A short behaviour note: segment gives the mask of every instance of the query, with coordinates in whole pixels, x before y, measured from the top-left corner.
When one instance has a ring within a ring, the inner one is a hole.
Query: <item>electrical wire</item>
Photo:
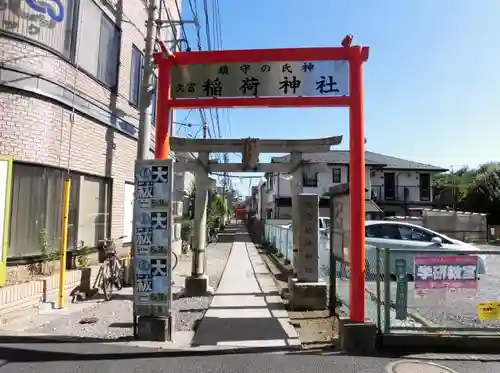
[[[178,0],[175,0],[175,4],[177,12],[181,27],[182,34],[184,35],[184,40],[187,46],[187,51],[191,51],[191,47],[189,45],[185,28],[180,9],[179,5]]]
[[[72,142],[73,132],[76,112],[75,103],[78,77],[80,70],[79,58],[80,54],[79,48],[76,48],[75,61],[74,77],[73,84],[72,96],[70,120],[70,124],[68,140],[68,149],[67,172],[69,178],[71,171],[71,162]],[[78,28],[81,32],[83,21],[83,17],[80,17]],[[109,143],[107,146],[110,147]]]
[[[212,50],[212,46],[210,34],[210,26],[209,17],[208,4],[207,0],[203,0],[203,4],[205,21],[205,28],[207,43],[208,50]]]
[[[189,6],[192,13],[195,24],[197,43],[198,50],[201,51],[202,50],[201,39],[201,27],[199,22],[197,6],[196,0],[195,0],[195,4],[193,6],[193,0],[189,0]]]
[[[206,24],[207,34],[207,42],[210,50],[212,50],[211,41],[215,42],[214,43],[214,48],[219,49],[221,48],[219,35],[219,31],[217,15],[217,10],[215,1],[212,1],[212,9],[211,15],[213,27],[212,28],[212,40],[210,38],[210,17],[208,9],[208,5],[207,0],[204,0],[204,11]],[[222,138],[221,128],[220,124],[220,120],[219,109],[215,108],[212,112],[210,109],[210,113],[214,129],[214,133],[218,138]],[[221,154],[217,153],[216,157],[220,162],[221,158]],[[215,112],[215,122],[214,120],[214,116],[213,111]]]
[[[221,19],[219,1],[215,0],[212,3],[212,13],[214,28],[213,26],[214,41],[216,49],[221,50],[222,48],[222,23]],[[223,174],[223,180],[224,192],[228,188],[232,188],[232,183],[227,172]],[[219,136],[222,137],[222,134],[220,122],[220,109],[215,109],[216,115],[217,127],[219,132]],[[224,109],[226,114],[227,119],[227,123],[226,128],[227,128],[226,135],[230,136],[231,125],[229,112],[228,109]],[[223,163],[229,163],[229,156],[226,152],[223,155]]]

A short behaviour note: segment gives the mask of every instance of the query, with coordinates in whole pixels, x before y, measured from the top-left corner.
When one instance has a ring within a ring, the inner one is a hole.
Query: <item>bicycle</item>
[[[172,257],[171,260],[172,258],[172,271],[177,267],[178,263],[178,258],[177,254],[173,251],[171,253]]]
[[[208,230],[208,242],[214,244],[218,242],[218,233],[219,229],[214,227],[209,227]]]
[[[103,292],[105,300],[108,301],[111,299],[114,287],[119,291],[122,289],[124,284],[123,271],[118,258],[115,242],[126,237],[126,235],[123,235],[116,238],[109,238],[98,241],[98,250],[100,266],[94,285],[94,289],[98,285]]]

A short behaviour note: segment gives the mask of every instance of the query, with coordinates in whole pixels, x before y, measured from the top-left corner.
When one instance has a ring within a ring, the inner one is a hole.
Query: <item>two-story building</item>
[[[366,199],[375,202],[383,211],[386,216],[403,215],[408,215],[411,208],[420,207],[425,208],[432,207],[432,174],[448,171],[440,167],[385,155],[366,151],[365,158]],[[327,153],[319,153],[303,154],[304,164],[302,178],[299,182],[304,193],[314,193],[320,195],[320,215],[328,217],[329,198],[325,196],[328,192],[330,187],[349,182],[350,177],[356,177],[349,173],[349,151],[334,150]],[[291,218],[291,182],[295,182],[290,175],[266,173],[266,181],[260,184],[260,215],[265,218],[277,218],[284,219]],[[290,162],[290,155],[280,157],[271,158],[272,163]]]
[[[145,0],[79,0],[37,1],[0,1],[0,114],[0,155],[13,160],[11,184],[3,174],[0,186],[6,201],[11,204],[11,215],[0,210],[0,221],[9,221],[8,257],[37,256],[40,252],[39,234],[46,230],[51,246],[58,247],[61,234],[62,194],[64,181],[68,174],[72,178],[69,221],[69,249],[76,248],[83,242],[87,246],[94,246],[100,238],[126,235],[125,241],[131,242],[134,170],[137,148],[140,92],[144,63],[147,12]],[[167,0],[162,8],[162,19],[179,20],[179,14],[175,3]],[[163,26],[159,40],[172,40],[176,30]],[[176,183],[176,189],[186,189],[190,181],[180,178]],[[155,119],[155,92],[153,88],[152,94],[151,121]],[[154,135],[152,130],[149,157],[153,157]],[[173,245],[180,248],[180,242]]]

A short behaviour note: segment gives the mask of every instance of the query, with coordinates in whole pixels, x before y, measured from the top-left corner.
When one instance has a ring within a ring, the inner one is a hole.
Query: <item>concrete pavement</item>
[[[150,348],[164,350],[197,352],[239,350],[249,348],[253,351],[264,351],[297,348],[301,346],[298,336],[290,322],[272,275],[268,269],[243,226],[232,225],[220,234],[219,244],[208,248],[207,271],[213,284],[217,289],[213,297],[207,297],[206,303],[198,298],[181,298],[174,301],[177,331],[174,335],[174,343],[131,341],[131,316],[132,312],[131,289],[124,289],[110,302],[91,301],[73,305],[69,304],[66,310],[48,310],[27,321],[0,327],[0,342],[14,340],[18,342],[32,337],[38,340],[78,341],[83,344],[93,342],[102,346],[110,344],[123,347]],[[196,334],[190,330],[185,330],[183,323],[178,323],[179,319],[192,319],[191,315],[199,315]],[[81,320],[89,317],[97,319],[94,324],[80,324]],[[219,252],[225,255],[214,263],[214,258],[220,257]],[[178,302],[183,302],[182,307],[175,307]],[[179,275],[180,268],[175,271],[175,275]],[[180,278],[176,283],[182,283]]]
[[[262,347],[278,347],[291,348],[300,346],[298,335],[292,326],[273,278],[267,267],[261,258],[245,229],[241,227],[235,235],[231,253],[220,283],[209,307],[197,330],[193,342],[194,346]]]

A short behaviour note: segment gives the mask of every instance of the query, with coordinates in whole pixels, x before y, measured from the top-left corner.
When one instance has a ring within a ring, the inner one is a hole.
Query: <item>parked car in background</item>
[[[330,229],[330,218],[328,217],[320,217],[319,220],[319,230],[320,234],[326,237],[329,237]]]
[[[366,243],[366,272],[370,275],[376,275],[376,247],[383,248],[385,244],[389,248],[397,247],[409,250],[408,255],[400,251],[391,253],[390,261],[391,265],[390,273],[393,277],[395,273],[394,263],[396,258],[402,258],[406,259],[407,267],[407,275],[410,281],[414,279],[414,256],[425,254],[425,250],[450,250],[450,255],[461,255],[456,251],[481,251],[478,247],[449,237],[418,225],[404,222],[383,220],[383,221],[372,220],[365,223]],[[486,273],[486,255],[477,255],[478,259],[478,266],[477,275]],[[380,269],[383,274],[383,260],[381,259]],[[429,255],[447,255],[435,253]]]
[[[323,236],[327,237],[329,236],[330,222],[330,218],[328,217],[319,217],[318,221],[319,233]],[[289,223],[288,224],[282,225],[280,226],[287,229],[291,229],[293,224]]]

